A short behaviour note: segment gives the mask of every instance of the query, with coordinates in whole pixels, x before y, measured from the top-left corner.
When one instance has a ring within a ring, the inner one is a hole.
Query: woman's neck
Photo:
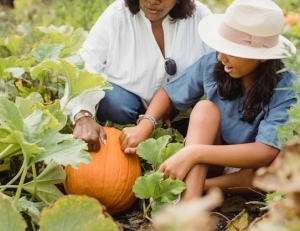
[[[164,57],[164,35],[163,31],[162,22],[164,19],[164,18],[154,21],[151,21],[151,25],[153,34],[158,45]]]

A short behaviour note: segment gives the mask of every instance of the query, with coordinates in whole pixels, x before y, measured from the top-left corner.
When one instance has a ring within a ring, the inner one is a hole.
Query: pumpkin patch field
[[[183,147],[184,137],[175,129],[163,128],[160,121],[150,137],[139,145],[135,155],[126,155],[121,151],[118,137],[123,126],[107,122],[104,128],[108,136],[108,143],[97,153],[87,152],[87,145],[82,139],[74,139],[72,133],[74,126],[64,111],[68,103],[81,94],[100,90],[113,89],[103,76],[85,70],[83,62],[78,52],[92,26],[99,16],[113,0],[92,1],[66,0],[0,0],[0,231],[171,231],[214,231],[273,231],[300,230],[300,191],[299,187],[300,167],[300,107],[299,103],[289,110],[290,119],[286,125],[278,129],[278,136],[282,143],[281,158],[268,167],[257,170],[253,180],[255,187],[250,195],[223,195],[218,188],[213,189],[201,198],[188,202],[174,203],[186,186],[182,181],[166,179],[157,170],[164,161]],[[299,0],[274,0],[283,8],[285,19],[283,34],[295,44],[299,51],[295,56],[285,61],[286,67],[294,70],[300,78],[300,22],[299,17],[300,7]],[[202,0],[215,13],[222,13],[233,0]],[[300,82],[296,82],[296,88],[300,94]]]

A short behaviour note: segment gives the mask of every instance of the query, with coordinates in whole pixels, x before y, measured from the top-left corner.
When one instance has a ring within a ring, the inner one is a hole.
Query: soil
[[[251,203],[246,203],[252,201],[263,201],[262,196],[258,197],[259,196],[245,196],[229,195],[225,195],[224,201],[222,205],[213,211],[216,216],[218,220],[218,224],[215,231],[226,231],[226,227],[229,222],[244,210],[249,214],[250,218],[249,223],[256,218],[261,216],[264,214],[261,210],[262,205],[259,205]],[[151,223],[147,219],[143,219],[143,214],[141,209],[138,203],[136,203],[128,210],[121,214],[113,216],[113,219],[122,227],[124,231],[154,231]]]

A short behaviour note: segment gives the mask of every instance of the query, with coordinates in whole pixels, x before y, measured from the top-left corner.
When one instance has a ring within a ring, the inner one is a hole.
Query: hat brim
[[[200,22],[198,26],[198,32],[202,40],[209,46],[219,52],[230,55],[243,58],[258,59],[278,59],[293,56],[296,52],[296,48],[289,40],[284,37],[280,35],[278,44],[272,48],[258,47],[260,48],[243,45],[238,44],[230,41],[222,37],[218,32],[219,25],[222,21],[224,14],[214,14],[204,17]]]

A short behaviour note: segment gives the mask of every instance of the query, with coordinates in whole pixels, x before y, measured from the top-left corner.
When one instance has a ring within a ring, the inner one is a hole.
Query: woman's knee
[[[108,120],[118,124],[122,124],[122,125],[135,123],[137,119],[138,115],[144,113],[144,107],[139,97],[132,93],[114,84],[113,83],[114,89],[111,91],[106,91],[106,95],[100,102],[97,109],[97,118],[99,122],[104,122]]]
[[[193,109],[191,115],[191,119],[196,118],[197,120],[201,120],[204,122],[208,122],[210,121],[219,124],[221,121],[221,114],[219,109],[213,102],[206,100],[202,100],[198,102]]]

